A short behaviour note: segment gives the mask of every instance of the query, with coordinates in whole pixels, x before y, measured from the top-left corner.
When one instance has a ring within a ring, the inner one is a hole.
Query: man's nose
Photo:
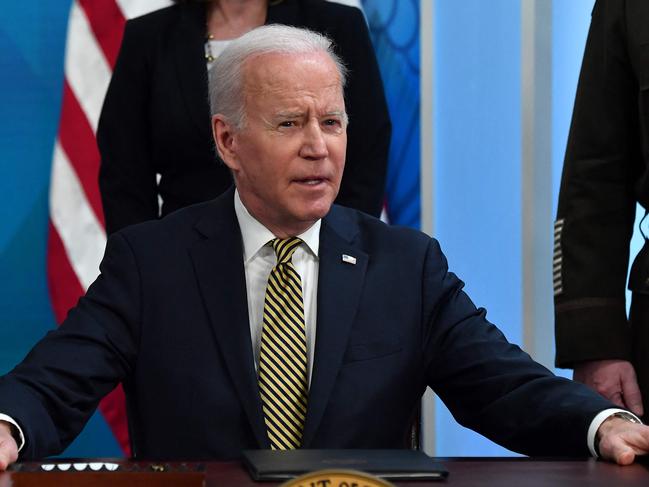
[[[328,150],[322,129],[320,126],[319,121],[313,120],[306,125],[304,131],[304,138],[300,153],[301,157],[308,159],[321,159],[328,156]]]

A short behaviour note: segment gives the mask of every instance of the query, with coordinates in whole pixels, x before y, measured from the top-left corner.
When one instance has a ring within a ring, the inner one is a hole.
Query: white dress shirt
[[[266,245],[276,237],[250,214],[241,201],[238,191],[235,191],[234,208],[242,234],[244,262],[250,331],[254,355],[255,367],[258,367],[266,286],[270,273],[276,262],[276,256],[272,246]],[[316,333],[318,266],[319,237],[321,223],[319,219],[305,232],[297,236],[304,242],[295,251],[292,258],[293,264],[301,278],[306,332],[308,379],[310,384],[312,370]]]

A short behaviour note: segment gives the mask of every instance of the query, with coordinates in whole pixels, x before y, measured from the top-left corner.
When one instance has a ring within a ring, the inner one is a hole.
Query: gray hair
[[[341,89],[345,86],[347,73],[347,69],[340,58],[333,50],[333,42],[326,36],[309,30],[280,24],[275,24],[258,27],[231,42],[226,48],[215,60],[210,70],[209,79],[209,92],[211,111],[213,115],[219,113],[223,115],[237,128],[242,128],[245,122],[245,110],[243,92],[242,65],[249,58],[269,53],[299,54],[324,52],[329,55],[335,64],[340,75]]]

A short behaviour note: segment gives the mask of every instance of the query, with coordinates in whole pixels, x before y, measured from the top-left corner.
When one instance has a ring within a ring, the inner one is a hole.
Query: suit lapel
[[[197,242],[190,248],[190,252],[202,297],[208,312],[215,338],[258,443],[261,448],[269,447],[259,396],[250,335],[245,276],[240,231],[233,208],[233,193],[231,189],[213,203],[217,212],[212,212],[197,223],[196,228],[205,238]]]
[[[346,347],[349,333],[358,306],[368,261],[368,256],[351,243],[357,230],[355,225],[340,218],[334,208],[328,217],[323,220],[320,237],[319,273],[317,307],[316,337],[313,370],[309,394],[305,429],[303,437],[303,447],[308,448],[320,423],[338,374]],[[357,259],[355,264],[343,261],[343,254]]]
[[[173,57],[181,95],[184,101],[191,118],[203,137],[211,138],[210,131],[210,111],[208,101],[207,72],[205,56],[206,24],[205,4],[200,2],[180,4],[179,29],[175,30],[169,46],[173,51]]]

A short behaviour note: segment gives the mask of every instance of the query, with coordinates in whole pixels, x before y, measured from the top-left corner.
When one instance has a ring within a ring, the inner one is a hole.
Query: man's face
[[[344,167],[346,144],[346,129],[344,100],[338,72],[334,63],[326,53],[296,54],[271,53],[248,59],[243,66],[245,114],[244,128],[237,130],[217,115],[212,119],[215,136],[222,157],[233,173],[242,202],[253,216],[279,237],[302,233],[318,219],[326,215],[338,192]]]

